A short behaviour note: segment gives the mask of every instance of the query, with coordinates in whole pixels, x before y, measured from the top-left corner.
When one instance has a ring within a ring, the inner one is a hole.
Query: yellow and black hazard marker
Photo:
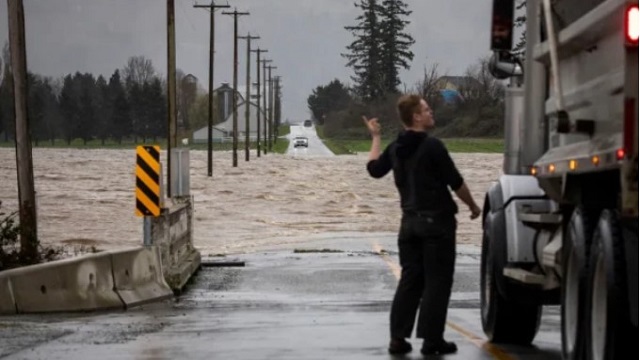
[[[159,216],[161,207],[160,201],[161,197],[160,191],[161,187],[160,184],[161,176],[160,178],[161,167],[159,159],[160,155],[160,146],[137,146],[136,173],[136,208],[135,212],[137,216]]]

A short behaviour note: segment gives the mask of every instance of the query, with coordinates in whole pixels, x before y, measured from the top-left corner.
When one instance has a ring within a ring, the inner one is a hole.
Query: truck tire
[[[610,210],[604,210],[601,215],[595,231],[590,256],[589,287],[588,324],[586,353],[587,359],[598,360],[624,359],[637,358],[637,331],[633,332],[628,313],[624,249],[617,214]]]
[[[594,228],[596,224],[598,215],[578,207],[574,211],[566,229],[563,248],[563,262],[561,304],[561,326],[563,358],[568,360],[583,359],[585,343],[586,313],[588,291],[587,280],[587,262]]]
[[[541,313],[541,306],[537,305],[518,302],[504,297],[498,289],[497,283],[502,276],[502,268],[501,264],[505,264],[506,255],[504,252],[505,246],[497,246],[499,241],[504,241],[504,239],[491,239],[493,222],[491,213],[485,217],[482,246],[481,267],[481,313],[483,329],[490,342],[524,345],[528,345],[532,342],[539,328]]]

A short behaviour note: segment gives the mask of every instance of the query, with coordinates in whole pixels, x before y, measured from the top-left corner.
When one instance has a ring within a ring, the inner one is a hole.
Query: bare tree
[[[130,79],[135,83],[142,85],[146,82],[149,82],[155,77],[156,73],[151,60],[147,59],[143,56],[134,56],[129,58],[126,65],[122,70],[123,78]]]
[[[438,72],[438,63],[432,64],[430,68],[424,67],[424,74],[422,79],[416,84],[415,91],[420,94],[422,98],[426,100],[429,105],[433,108],[439,107],[442,102],[442,97],[440,93],[441,88],[438,83],[441,76]]]
[[[497,105],[504,99],[504,86],[490,74],[488,68],[489,58],[480,58],[477,63],[468,67],[465,73],[464,80],[459,86],[458,90],[462,98],[463,104],[468,107],[474,107],[478,108]]]

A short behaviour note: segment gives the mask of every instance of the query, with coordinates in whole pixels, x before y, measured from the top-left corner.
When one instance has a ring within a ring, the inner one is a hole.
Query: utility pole
[[[279,131],[280,120],[282,111],[281,100],[281,91],[280,93],[281,87],[280,82],[281,76],[274,76],[275,83],[274,96],[274,128],[273,126],[274,131],[273,138],[274,144],[276,144],[278,139]],[[276,108],[279,111],[276,115]]]
[[[197,4],[193,6],[196,8],[209,8],[210,14],[210,43],[209,66],[209,95],[208,99],[209,103],[208,114],[208,155],[207,159],[208,169],[208,176],[212,177],[212,154],[213,148],[212,144],[213,140],[212,138],[213,118],[217,107],[214,104],[213,98],[214,70],[214,63],[215,47],[214,43],[215,37],[215,22],[214,13],[216,8],[230,8],[230,5],[215,5],[214,1],[212,0],[210,5],[201,5]]]
[[[269,81],[268,79],[269,89],[269,119],[268,124],[269,128],[268,133],[268,143],[269,151],[272,151],[273,131],[274,124],[273,123],[273,83],[272,74],[271,70],[278,68],[275,66],[267,66],[268,71],[268,75]]]
[[[267,132],[268,128],[267,103],[267,96],[268,98],[267,89],[267,63],[271,63],[273,60],[268,60],[264,59],[266,60],[262,60],[263,68],[263,104],[264,118],[263,141],[264,146],[263,149],[263,154],[267,154],[268,143]]]
[[[23,0],[8,0],[10,54],[13,77],[14,94],[16,153],[19,210],[20,230],[20,258],[28,264],[35,264],[38,260],[37,247],[38,243],[37,232],[37,218],[35,192],[33,173],[32,151],[27,110],[27,74],[25,28]]]
[[[172,198],[171,173],[171,149],[175,147],[177,142],[177,136],[176,132],[177,128],[176,85],[176,65],[175,42],[175,11],[174,0],[167,0],[167,32],[168,54],[167,68],[168,88],[168,123],[167,156],[167,194],[168,198]]]
[[[247,40],[247,52],[246,79],[246,89],[245,112],[245,162],[250,160],[249,152],[250,144],[250,104],[251,106],[250,97],[250,91],[251,87],[250,76],[250,67],[251,39],[260,39],[260,36],[251,36],[249,32],[246,36],[238,38]]]
[[[257,53],[256,65],[257,73],[257,117],[257,157],[259,158],[261,154],[261,143],[260,139],[261,133],[261,113],[262,109],[261,104],[261,77],[260,66],[261,62],[260,55],[261,53],[268,52],[268,50],[263,50],[259,48],[251,51]]]
[[[238,12],[236,8],[233,12],[224,12],[221,14],[228,15],[232,15],[234,18],[234,58],[233,85],[233,167],[237,167],[238,165],[237,153],[238,143],[237,104],[238,59],[238,46],[237,42],[238,38],[238,16],[247,15],[251,14],[248,12]]]

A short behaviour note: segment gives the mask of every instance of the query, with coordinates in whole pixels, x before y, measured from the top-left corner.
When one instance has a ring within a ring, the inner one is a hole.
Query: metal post
[[[167,0],[167,28],[168,50],[167,72],[168,92],[168,123],[167,156],[167,170],[167,194],[168,198],[172,198],[171,187],[171,149],[175,147],[177,142],[177,135],[176,130],[177,126],[176,99],[176,66],[175,43],[175,13],[174,0]]]
[[[146,246],[150,246],[154,244],[152,244],[151,227],[151,221],[152,217],[150,216],[144,216],[143,221],[143,245]]]

